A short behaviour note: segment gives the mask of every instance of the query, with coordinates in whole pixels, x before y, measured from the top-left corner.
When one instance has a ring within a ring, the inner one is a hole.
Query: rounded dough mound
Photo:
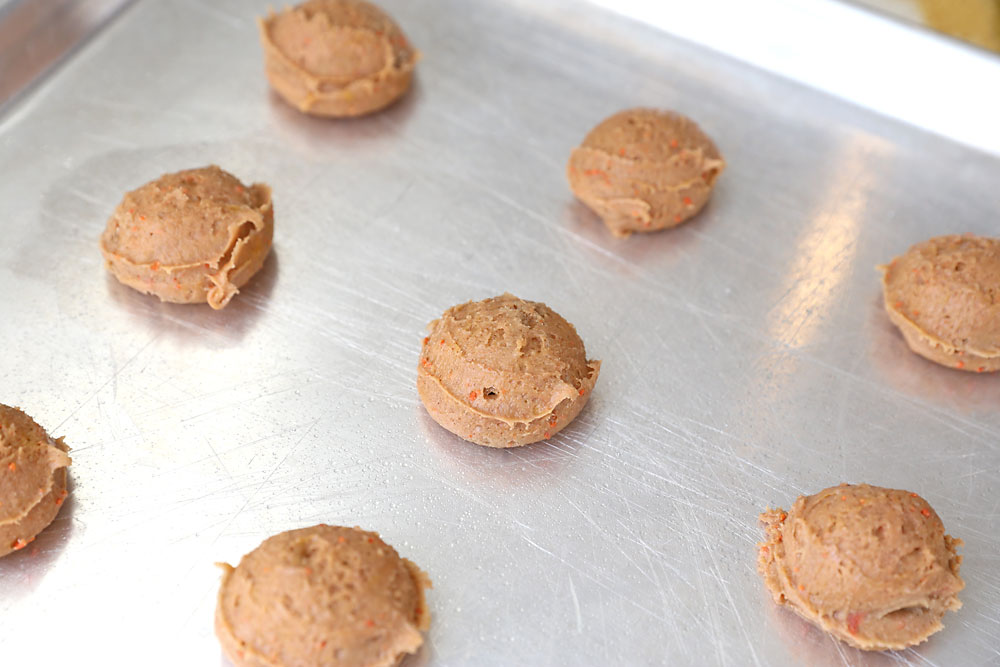
[[[214,309],[222,309],[262,266],[271,246],[273,235],[273,211],[270,188],[262,183],[246,187],[234,176],[214,166],[167,174],[126,194],[110,219],[101,238],[101,248],[109,270],[122,283],[142,292],[156,295],[163,301],[179,303],[207,303]]]
[[[1000,370],[1000,240],[969,235],[949,235],[931,239],[915,245],[882,269],[885,308],[892,322],[899,328],[911,350],[936,363],[970,372],[994,372]]]
[[[0,557],[24,547],[55,519],[67,494],[67,466],[71,464],[67,446],[59,439],[52,439],[34,420],[19,409],[0,404]]]
[[[220,588],[215,620],[216,633],[228,658],[238,667],[317,666],[360,667],[388,667],[398,664],[408,654],[415,653],[423,643],[421,632],[429,628],[430,618],[424,599],[424,589],[431,586],[427,576],[373,532],[324,524],[282,533],[269,538],[242,559],[237,568],[222,564],[225,571]]]
[[[767,541],[759,545],[758,568],[775,600],[848,644],[867,650],[895,650],[918,644],[940,629],[945,612],[962,606],[956,595],[965,585],[958,575],[961,558],[955,551],[962,541],[945,534],[941,520],[928,503],[915,493],[866,485],[843,485],[808,496],[800,496],[787,514],[781,509],[767,511],[759,516],[767,531]]]
[[[573,193],[603,219],[606,225],[615,236],[626,237],[635,232],[650,232],[676,226],[698,213],[707,202],[717,177],[725,169],[725,163],[714,143],[692,120],[675,112],[641,108],[626,110],[610,116],[594,128],[571,154],[567,168],[568,179]]]
[[[398,99],[408,90],[419,54],[411,45],[395,21],[378,7],[363,0],[309,0],[297,6],[259,20],[260,35],[264,50],[266,75],[273,88],[288,102],[303,112],[319,116],[352,117],[380,110]]]
[[[544,304],[522,300],[509,294],[455,306],[429,325],[429,336],[424,339],[418,373],[417,387],[422,401],[432,418],[452,433],[477,444],[493,447],[514,447],[549,438],[573,420],[586,403],[598,377],[601,362],[587,360],[583,342],[572,325]]]

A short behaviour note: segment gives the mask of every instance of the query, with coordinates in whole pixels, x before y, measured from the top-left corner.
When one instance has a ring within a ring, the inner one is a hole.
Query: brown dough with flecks
[[[800,496],[787,514],[781,509],[767,511],[759,516],[767,531],[767,541],[759,545],[758,568],[775,601],[849,644],[865,650],[895,650],[918,644],[942,628],[944,612],[961,607],[956,594],[965,587],[959,575],[960,558],[955,548],[963,542],[945,534],[941,520],[927,502],[915,493],[866,485],[843,485],[808,496]]]
[[[233,175],[213,166],[167,174],[126,194],[109,220],[101,239],[101,248],[108,268],[120,282],[142,292],[156,295],[163,301],[179,303],[207,303],[214,309],[222,309],[262,266],[271,247],[273,235],[273,211],[270,188],[262,183],[246,187]]]
[[[319,116],[340,117],[358,116],[382,109],[401,97],[410,87],[413,70],[419,56],[394,20],[374,4],[361,0],[309,0],[296,6],[259,20],[260,36],[265,56],[265,72],[272,87],[288,102],[303,112]]]
[[[444,428],[473,443],[493,447],[512,447],[532,443],[552,436],[573,420],[586,403],[597,380],[601,361],[587,361],[584,345],[574,327],[545,304],[522,300],[508,293],[498,297],[454,306],[429,325],[429,335],[424,340],[418,372],[417,388],[428,413]]]
[[[698,213],[705,205],[712,191],[716,179],[726,165],[713,141],[689,118],[671,111],[638,108],[619,112],[602,121],[584,139],[582,145],[572,151],[567,168],[569,183],[574,194],[603,219],[614,236],[626,237],[635,232],[650,232],[676,226]]]
[[[0,404],[0,557],[24,547],[55,519],[67,494],[67,467],[71,462],[66,445],[59,439],[52,439],[34,420],[19,409]]]
[[[216,633],[228,658],[238,667],[388,667],[399,664],[405,656],[416,652],[424,641],[421,632],[428,629],[430,620],[424,597],[424,589],[430,587],[430,580],[414,564],[402,557],[374,532],[325,524],[284,532],[269,538],[242,559],[236,568],[223,564],[225,571],[220,588],[215,619]]]
[[[962,235],[950,235],[933,238],[915,245],[882,269],[884,304],[891,321],[899,328],[912,351],[936,363],[971,372],[994,372],[1000,370],[1000,239]]]

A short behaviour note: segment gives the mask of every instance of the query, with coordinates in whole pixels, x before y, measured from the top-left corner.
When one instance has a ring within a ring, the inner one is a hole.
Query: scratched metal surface
[[[0,401],[19,405],[73,447],[72,495],[55,523],[31,547],[0,561],[0,642],[3,664],[221,664],[211,622],[220,560],[233,562],[271,533],[319,522],[358,524],[377,531],[431,574],[433,621],[426,648],[410,665],[617,664],[983,665],[1000,663],[1000,381],[936,367],[910,354],[881,311],[875,266],[927,236],[955,232],[995,233],[1000,161],[913,130],[571,0],[386,3],[424,53],[415,90],[399,106],[369,119],[338,123],[303,118],[267,93],[252,18],[266,2],[141,1],[0,121],[0,296]],[[756,513],[845,480],[918,490],[937,508],[951,533],[965,539],[963,610],[946,618],[947,629],[916,650],[868,656],[837,643],[771,604],[755,571]],[[479,449],[445,433],[424,414],[413,385],[423,326],[449,305],[506,291],[548,303],[574,323],[603,370],[592,401],[575,423],[549,442],[511,451]],[[95,241],[122,194],[160,173],[211,162],[275,188],[276,249],[260,276],[224,311],[162,304],[106,277]],[[562,172],[569,151],[596,121],[623,106],[669,106],[691,114],[714,137],[730,163],[711,204],[697,220],[669,233],[618,241],[570,196]]]

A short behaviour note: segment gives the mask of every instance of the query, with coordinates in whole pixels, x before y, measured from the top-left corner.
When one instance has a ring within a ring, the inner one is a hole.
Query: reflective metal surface
[[[133,0],[0,0],[0,113],[6,103],[65,57]]]
[[[218,561],[233,561],[275,532],[319,522],[357,524],[376,531],[431,574],[433,620],[425,650],[410,665],[617,664],[984,665],[1000,662],[1000,487],[1000,381],[939,368],[909,353],[881,310],[877,265],[929,235],[967,231],[995,235],[1000,162],[994,157],[927,135],[586,5],[569,2],[384,2],[424,53],[413,94],[382,115],[342,123],[303,118],[267,92],[252,18],[266,2],[139,2],[0,122],[0,230],[0,402],[19,405],[72,447],[71,496],[55,523],[27,549],[0,560],[0,644],[3,664],[220,664],[212,623]],[[756,513],[844,480],[907,488],[925,495],[965,547],[963,610],[946,618],[946,629],[916,650],[867,656],[830,639],[772,604],[755,570]],[[442,431],[423,413],[413,384],[424,325],[450,305],[506,291],[547,303],[576,325],[591,356],[605,362],[592,402],[572,425],[550,441],[507,452],[475,447]],[[161,173],[211,162],[275,189],[277,246],[263,271],[225,311],[163,304],[118,285],[103,269],[96,238],[122,194]],[[672,232],[617,241],[569,194],[562,171],[569,151],[603,116],[629,105],[665,105],[690,114],[712,135],[730,164],[705,212]]]

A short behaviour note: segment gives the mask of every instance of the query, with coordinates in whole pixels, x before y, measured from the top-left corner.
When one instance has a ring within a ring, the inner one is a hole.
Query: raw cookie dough
[[[66,445],[59,439],[53,439],[33,420],[21,410],[0,404],[0,557],[24,547],[55,519],[67,494],[67,467],[71,462]]]
[[[604,120],[592,130],[571,154],[567,168],[569,183],[574,194],[603,219],[614,236],[627,237],[633,232],[650,232],[676,226],[698,213],[707,202],[717,178],[726,165],[713,141],[691,119],[671,111],[637,108],[619,112]]]
[[[955,551],[962,541],[945,534],[941,520],[927,502],[915,493],[871,486],[842,484],[809,496],[800,496],[787,514],[779,508],[761,513],[768,540],[759,545],[758,568],[775,601],[847,643],[863,650],[895,650],[918,644],[943,627],[941,620],[947,610],[956,610],[962,605],[956,595],[965,585],[958,575],[961,558]]]
[[[400,98],[408,89],[419,54],[410,44],[398,25],[380,8],[363,0],[309,0],[297,6],[258,20],[265,57],[266,75],[273,88],[288,102],[303,112],[319,116],[342,117],[358,116],[380,110]]]
[[[884,304],[890,319],[900,330],[912,351],[936,363],[971,372],[994,372],[1000,370],[1000,240],[969,235],[952,235],[933,238],[913,246],[904,254],[882,267]]]
[[[417,387],[422,401],[432,418],[452,433],[477,444],[493,447],[514,447],[549,438],[570,423],[585,405],[598,377],[601,361],[587,361],[583,342],[572,325],[544,304],[522,300],[509,294],[452,307],[429,325],[429,336],[424,339],[418,371]]]
[[[246,187],[234,176],[213,165],[208,167],[167,174],[126,194],[109,220],[101,239],[101,248],[109,270],[120,282],[142,292],[156,295],[163,301],[179,303],[207,303],[214,309],[222,309],[262,266],[271,246],[273,234],[273,211],[270,188],[262,183]]]
[[[421,632],[429,628],[430,618],[424,599],[424,589],[431,586],[426,575],[371,531],[323,524],[273,535],[242,559],[236,569],[225,563],[215,619],[216,633],[228,658],[238,667],[332,666],[345,667],[388,667],[399,664],[405,656],[416,652],[424,641]]]

